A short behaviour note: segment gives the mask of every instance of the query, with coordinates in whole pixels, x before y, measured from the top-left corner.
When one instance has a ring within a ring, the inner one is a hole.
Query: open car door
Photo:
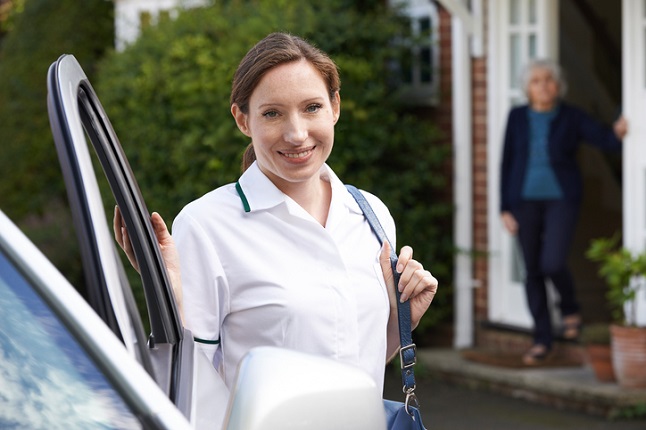
[[[51,127],[67,190],[74,223],[80,246],[89,303],[184,414],[190,417],[193,374],[193,336],[183,328],[163,261],[147,209],[131,169],[111,124],[88,79],[74,56],[64,55],[51,65],[48,74],[48,108]],[[92,153],[96,154],[125,222],[139,266],[151,328],[147,341],[135,302],[126,276],[106,213],[92,163]]]

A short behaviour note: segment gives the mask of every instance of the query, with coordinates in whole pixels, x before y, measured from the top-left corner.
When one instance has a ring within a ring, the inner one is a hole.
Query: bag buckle
[[[402,370],[407,369],[413,367],[416,363],[416,346],[414,343],[403,347],[401,347],[399,352],[400,360],[400,365]],[[412,360],[411,362],[407,362],[404,357],[404,353],[412,348],[413,355],[412,353]]]

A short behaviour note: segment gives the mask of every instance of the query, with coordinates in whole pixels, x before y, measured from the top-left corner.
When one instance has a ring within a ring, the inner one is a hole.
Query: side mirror
[[[359,368],[329,359],[274,347],[259,347],[251,350],[241,361],[235,385],[232,389],[228,412],[223,428],[227,430],[288,429],[326,430],[331,429],[373,430],[386,429],[386,424],[382,397],[373,379]]]

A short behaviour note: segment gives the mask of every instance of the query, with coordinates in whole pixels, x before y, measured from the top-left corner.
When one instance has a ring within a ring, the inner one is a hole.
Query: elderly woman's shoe
[[[562,325],[562,335],[563,339],[570,341],[578,341],[582,328],[582,322],[580,314],[573,314],[564,317]]]
[[[550,351],[551,350],[544,345],[540,344],[534,344],[522,357],[522,361],[524,365],[530,366],[534,366],[539,365],[545,362],[549,355]]]

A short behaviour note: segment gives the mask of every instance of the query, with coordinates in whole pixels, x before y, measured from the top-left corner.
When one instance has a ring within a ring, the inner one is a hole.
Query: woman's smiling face
[[[339,118],[340,108],[340,100],[337,92],[332,102],[325,81],[317,69],[305,59],[279,65],[268,71],[262,78],[254,90],[249,100],[248,114],[243,113],[236,104],[231,107],[239,129],[252,140],[257,162],[262,172],[282,191],[301,183],[319,179],[318,172],[327,159],[331,152],[334,140],[334,126]]]

